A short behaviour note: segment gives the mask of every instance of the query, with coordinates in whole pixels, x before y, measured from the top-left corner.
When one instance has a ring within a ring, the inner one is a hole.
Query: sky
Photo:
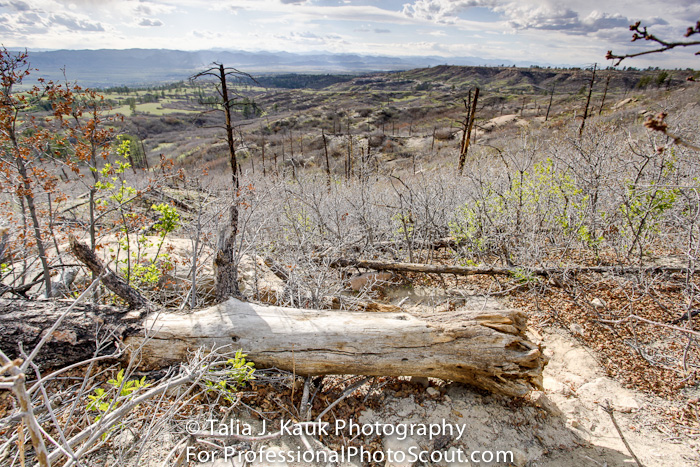
[[[252,51],[323,52],[397,56],[440,56],[448,63],[450,57],[476,57],[508,61],[530,61],[534,64],[589,66],[596,62],[608,66],[604,56],[610,48],[616,53],[638,52],[652,45],[645,41],[630,42],[629,25],[639,20],[660,38],[682,41],[686,29],[700,20],[700,1],[694,0],[366,0],[0,0],[0,44],[8,48],[47,49],[153,48],[187,50],[223,49]],[[700,46],[626,60],[623,65],[642,67],[700,68],[700,56],[693,56]]]

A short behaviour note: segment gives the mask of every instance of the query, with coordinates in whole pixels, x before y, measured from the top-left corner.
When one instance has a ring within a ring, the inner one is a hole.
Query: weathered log
[[[623,275],[628,274],[637,274],[682,273],[700,274],[700,269],[691,269],[683,267],[661,266],[651,266],[647,267],[639,266],[580,266],[541,268],[531,268],[476,266],[477,267],[448,265],[395,262],[378,261],[355,259],[336,259],[329,265],[336,268],[349,267],[388,271],[464,275],[489,275],[520,276],[527,274],[546,277],[554,275],[590,273],[611,274]]]
[[[235,351],[241,348],[258,367],[275,367],[292,371],[302,375],[348,374],[387,376],[424,376],[468,383],[487,390],[514,396],[522,396],[532,389],[541,387],[542,370],[546,360],[538,346],[528,341],[524,335],[525,315],[520,311],[492,308],[432,313],[418,317],[407,313],[376,313],[297,309],[258,305],[231,299],[221,304],[191,313],[153,313],[144,319],[118,308],[81,305],[66,317],[37,359],[44,366],[62,366],[94,356],[96,333],[120,341],[139,351],[139,359],[146,368],[159,368],[186,360],[190,352],[200,347]],[[18,355],[18,345],[29,351],[62,312],[55,302],[36,302],[0,300],[0,348],[13,357]],[[113,349],[105,348],[103,353],[110,353]]]
[[[111,291],[126,301],[130,308],[145,308],[148,304],[147,300],[137,291],[131,287],[128,283],[108,268],[94,253],[88,246],[81,243],[75,237],[71,236],[70,241],[71,251],[76,258],[83,263],[97,276],[99,276],[103,284]]]
[[[439,274],[474,275],[514,275],[515,269],[492,267],[468,267],[448,265],[423,264],[417,263],[391,262],[365,260],[345,259],[338,259],[330,263],[330,266],[335,268],[346,267],[354,267],[377,270],[404,272],[432,273]]]
[[[525,317],[522,312],[507,309],[461,310],[418,317],[405,313],[364,313],[310,310],[265,306],[242,302],[232,298],[222,304],[189,314],[162,313],[150,315],[145,322],[148,338],[140,336],[128,337],[125,342],[141,348],[140,360],[147,366],[158,367],[184,360],[189,352],[199,347],[241,349],[259,366],[286,369],[304,375],[349,374],[387,376],[416,376],[433,377],[467,383],[495,392],[520,397],[533,388],[541,388],[542,370],[546,360],[538,346],[528,341],[524,335]]]

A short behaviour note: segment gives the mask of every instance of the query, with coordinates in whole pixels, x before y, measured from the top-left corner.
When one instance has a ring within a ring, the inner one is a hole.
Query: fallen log
[[[538,346],[528,341],[524,334],[526,318],[522,312],[508,309],[462,310],[417,316],[406,313],[376,313],[297,309],[258,305],[231,299],[221,304],[191,313],[158,312],[140,320],[136,311],[128,315],[120,308],[81,306],[66,318],[42,352],[42,362],[54,366],[69,364],[94,356],[96,331],[103,336],[110,332],[114,341],[120,341],[139,352],[138,358],[145,368],[159,368],[187,360],[188,354],[200,346],[234,351],[241,348],[258,367],[275,367],[306,375],[345,374],[388,376],[421,376],[463,382],[494,392],[514,396],[522,396],[532,389],[541,389],[542,373],[546,360]],[[3,352],[15,357],[20,341],[27,350],[62,312],[50,302],[36,302],[30,307],[26,301],[1,300],[0,305],[0,326],[4,331],[0,342]]]
[[[523,313],[515,310],[461,310],[418,317],[405,313],[362,313],[296,309],[258,305],[231,299],[221,304],[189,314],[164,313],[150,315],[144,323],[148,337],[136,336],[128,337],[125,342],[141,349],[140,359],[147,366],[158,367],[184,360],[191,350],[199,347],[243,349],[258,366],[286,369],[302,375],[347,374],[387,376],[425,376],[468,383],[490,391],[515,396],[522,396],[532,389],[541,388],[542,369],[546,362],[539,347],[525,339],[524,332],[526,318]]]
[[[95,306],[87,304],[77,304],[72,312],[67,315],[42,350],[34,359],[34,363],[46,368],[60,367],[76,363],[95,356],[97,342],[103,342],[102,354],[113,353],[117,342],[130,333],[142,331],[141,322],[136,312],[128,312],[125,308],[109,306]],[[38,301],[6,299],[0,299],[0,349],[12,359],[20,357],[20,347],[28,354],[34,348],[74,300]]]
[[[621,275],[629,274],[676,273],[683,273],[700,274],[700,269],[691,269],[684,267],[656,266],[643,267],[629,266],[578,266],[545,268],[509,267],[479,267],[416,263],[390,262],[354,259],[338,259],[331,262],[330,266],[335,268],[352,267],[385,271],[464,275],[487,275],[520,276],[527,274],[535,276],[547,276],[567,274],[596,273],[604,274],[609,273]]]

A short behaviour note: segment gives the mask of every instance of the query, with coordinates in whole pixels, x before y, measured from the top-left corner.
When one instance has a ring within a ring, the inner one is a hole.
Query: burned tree
[[[223,64],[214,63],[212,67],[193,76],[192,80],[209,77],[214,78],[215,86],[221,100],[218,104],[225,116],[225,128],[231,170],[233,198],[229,211],[229,223],[220,233],[214,260],[214,265],[216,284],[215,290],[217,301],[222,302],[232,296],[241,297],[238,281],[236,250],[236,238],[238,233],[239,215],[238,205],[239,175],[232,118],[232,109],[237,103],[238,94],[234,92],[230,94],[228,87],[227,79],[234,80],[252,79],[251,76],[234,68],[226,68]]]
[[[463,136],[460,148],[460,154],[458,168],[459,174],[462,175],[470,143],[472,130],[473,128],[479,94],[479,88],[476,87],[472,99],[472,93],[470,89],[468,102],[464,99],[464,103],[466,111],[466,117],[463,126]]]
[[[589,88],[586,103],[583,114],[582,118],[582,122],[579,131],[579,136],[583,135],[583,132],[586,120],[589,114],[589,109],[595,78],[597,66],[597,62],[593,67],[591,79],[589,83]]]

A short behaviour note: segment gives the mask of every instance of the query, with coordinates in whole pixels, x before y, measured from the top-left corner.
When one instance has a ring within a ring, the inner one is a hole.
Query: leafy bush
[[[96,388],[93,394],[88,396],[91,402],[88,403],[87,410],[100,412],[95,418],[98,420],[110,410],[115,409],[125,402],[131,399],[137,391],[150,386],[146,381],[146,377],[127,381],[124,380],[124,374],[125,370],[121,369],[117,374],[116,378],[108,380],[107,384],[111,386],[109,392],[102,388]],[[109,397],[111,393],[117,391],[118,389],[119,393],[116,397]]]
[[[231,403],[235,402],[234,394],[244,387],[246,383],[255,379],[255,366],[254,362],[245,360],[247,355],[242,353],[242,350],[238,350],[233,358],[227,359],[224,370],[211,370],[209,377],[211,378],[204,380],[209,392],[215,392],[221,395],[227,402]]]

